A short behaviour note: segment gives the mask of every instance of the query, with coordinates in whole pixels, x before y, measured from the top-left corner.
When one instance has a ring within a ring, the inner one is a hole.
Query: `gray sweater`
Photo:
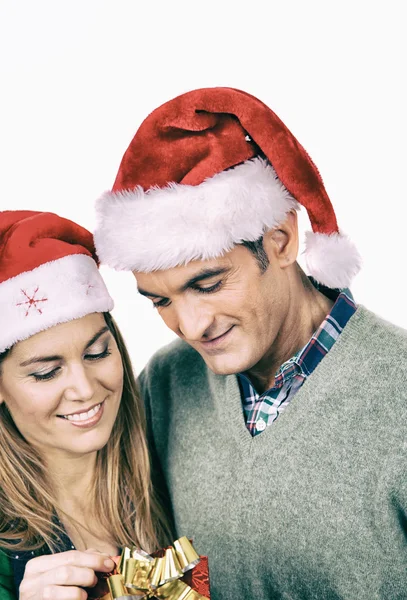
[[[284,413],[259,436],[252,437],[245,426],[238,384],[235,376],[217,376],[207,369],[202,359],[192,348],[178,340],[156,354],[139,377],[146,402],[151,439],[169,491],[178,535],[193,537],[197,551],[209,556],[212,600],[306,600],[311,599],[340,600],[407,599],[407,332],[381,320],[363,307],[359,307],[334,346],[296,395]]]

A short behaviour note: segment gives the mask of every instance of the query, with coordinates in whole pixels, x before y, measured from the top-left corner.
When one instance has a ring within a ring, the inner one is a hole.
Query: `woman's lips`
[[[57,415],[61,418],[67,421],[71,424],[76,427],[83,428],[87,428],[92,427],[97,424],[100,420],[103,414],[104,410],[104,405],[105,401],[95,405],[86,411],[79,411],[75,413],[68,415]]]

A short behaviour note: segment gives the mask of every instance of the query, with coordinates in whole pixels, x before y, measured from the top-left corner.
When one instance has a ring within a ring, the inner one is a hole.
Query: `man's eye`
[[[209,293],[213,293],[217,291],[222,287],[223,281],[221,280],[216,283],[207,287],[193,286],[190,288],[197,292],[202,294]],[[152,301],[154,308],[168,307],[172,302],[167,298],[163,298],[157,301]]]
[[[197,287],[196,290],[197,291],[200,293],[212,293],[217,291],[221,288],[223,281],[221,280],[215,284],[211,286],[207,287]]]
[[[154,308],[164,307],[169,306],[170,302],[170,300],[166,298],[164,298],[160,300],[155,302],[153,300],[153,304]]]

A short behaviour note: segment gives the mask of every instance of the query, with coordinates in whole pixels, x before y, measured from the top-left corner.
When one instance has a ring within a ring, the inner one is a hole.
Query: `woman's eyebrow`
[[[20,363],[20,367],[24,367],[36,363],[42,363],[55,361],[64,359],[59,355],[53,355],[51,356],[35,356],[27,360]],[[99,330],[89,341],[85,346],[85,350],[91,346],[105,333],[109,331],[109,327],[105,326]]]
[[[101,336],[105,333],[109,331],[109,328],[106,326],[104,326],[95,334],[87,344],[85,347],[85,351],[87,349],[95,343],[99,338]]]
[[[52,356],[44,356],[46,357],[35,356],[27,360],[20,363],[20,367],[24,367],[34,363],[39,363],[55,361],[63,359],[62,358],[62,357],[58,355],[54,355]]]

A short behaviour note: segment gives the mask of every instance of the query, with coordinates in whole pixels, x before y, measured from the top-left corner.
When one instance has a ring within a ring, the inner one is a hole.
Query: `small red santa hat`
[[[338,228],[335,213],[318,170],[304,149],[273,111],[258,99],[242,91],[230,88],[208,88],[191,91],[167,102],[152,112],[141,125],[124,155],[112,191],[104,194],[97,202],[96,250],[101,261],[116,269],[148,272],[175,267],[196,259],[205,260],[221,255],[243,241],[254,241],[283,222],[288,212],[302,205],[307,209],[313,231],[307,234],[305,256],[310,274],[318,281],[332,288],[346,288],[360,267],[360,257],[354,245]]]
[[[0,353],[11,347],[16,343],[60,323],[76,319],[95,312],[107,312],[113,308],[113,303],[98,269],[92,236],[87,230],[68,220],[51,213],[28,211],[2,211],[0,218]]]

